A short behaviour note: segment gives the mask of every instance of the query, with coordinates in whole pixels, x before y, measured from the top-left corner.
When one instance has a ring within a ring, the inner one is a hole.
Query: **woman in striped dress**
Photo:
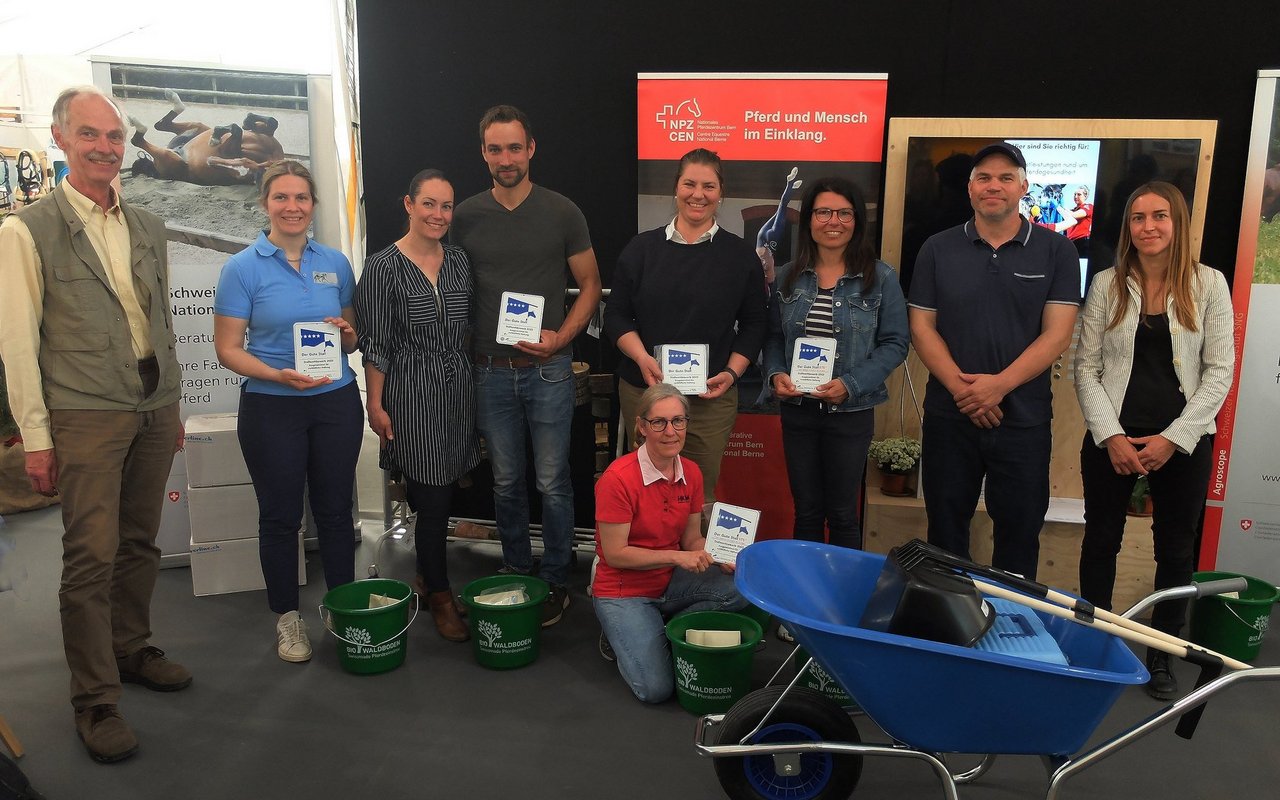
[[[764,351],[765,372],[780,403],[784,451],[795,509],[794,538],[822,542],[826,525],[831,544],[860,549],[862,541],[858,516],[858,499],[874,425],[874,406],[887,400],[886,378],[905,360],[909,338],[906,303],[894,269],[875,258],[871,232],[859,193],[849,181],[837,177],[816,179],[803,196],[798,227],[799,243],[796,260],[779,270],[770,309],[770,328]],[[806,393],[799,391],[790,378],[796,338],[817,337],[830,342],[832,378]],[[780,627],[779,637],[790,642],[789,634]]]
[[[417,514],[415,529],[417,565],[425,587],[427,602],[439,634],[450,641],[465,641],[468,637],[448,581],[445,544],[454,483],[479,462],[472,374],[464,348],[468,328],[472,281],[468,259],[462,248],[442,243],[452,221],[454,193],[451,185],[438,170],[423,170],[413,177],[403,202],[408,216],[408,232],[394,244],[368,258],[353,300],[366,376],[369,425],[380,438],[382,467],[398,469],[405,477],[409,505]]]

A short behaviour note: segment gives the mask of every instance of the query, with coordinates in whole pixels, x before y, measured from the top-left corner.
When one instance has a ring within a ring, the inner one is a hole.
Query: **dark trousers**
[[[331,392],[307,396],[284,396],[242,392],[238,420],[238,437],[259,504],[259,535],[260,557],[271,610],[279,614],[298,609],[297,562],[297,534],[303,522],[303,495],[307,486],[328,589],[354,580],[354,526],[352,516],[354,477],[363,432],[363,414],[355,382]]]
[[[446,559],[447,531],[454,485],[436,486],[424,484],[406,477],[406,495],[410,507],[416,514],[414,532],[417,570],[422,577],[428,592],[448,591],[450,587]]]
[[[1213,437],[1208,435],[1201,438],[1191,455],[1176,451],[1164,465],[1148,474],[1153,506],[1152,529],[1156,566],[1154,587],[1158,590],[1189,584],[1193,573],[1197,527],[1205,501],[1212,461]],[[1122,545],[1128,504],[1137,476],[1116,474],[1106,448],[1096,446],[1087,431],[1081,450],[1081,474],[1084,491],[1085,526],[1080,563],[1081,593],[1085,599],[1104,609],[1111,610],[1117,557]],[[1152,627],[1177,636],[1185,619],[1188,600],[1182,599],[1159,603],[1153,611]],[[1141,436],[1159,432],[1134,430],[1128,435]]]
[[[1038,567],[1039,538],[1049,501],[1050,423],[1031,427],[999,426],[990,430],[979,428],[966,418],[952,418],[926,413],[923,421],[921,477],[928,521],[928,542],[969,559],[970,524],[986,477],[985,504],[993,523],[994,548],[991,565],[1035,579]]]
[[[862,542],[858,512],[858,504],[869,445],[874,432],[874,412],[869,410],[846,412],[828,412],[818,401],[810,400],[798,406],[788,403],[780,403],[783,443],[789,481],[795,508],[793,538],[814,541],[824,541],[824,522],[829,533],[831,544],[851,548],[861,548]]]

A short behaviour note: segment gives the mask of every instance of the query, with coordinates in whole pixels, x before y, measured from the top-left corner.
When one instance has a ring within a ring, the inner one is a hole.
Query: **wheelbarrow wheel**
[[[843,800],[851,795],[860,777],[862,766],[862,756],[814,752],[776,757],[771,754],[719,757],[714,760],[717,776],[726,794],[735,800],[780,800],[784,798],[811,800]],[[852,719],[833,701],[816,691],[804,688],[793,688],[786,695],[765,726],[745,743],[753,745],[818,742],[860,743],[861,739]],[[773,686],[754,691],[736,703],[724,717],[717,740],[719,745],[735,745],[754,728],[783,693],[785,687]]]

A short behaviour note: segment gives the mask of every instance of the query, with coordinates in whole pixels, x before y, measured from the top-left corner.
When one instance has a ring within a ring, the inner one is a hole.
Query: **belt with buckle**
[[[495,368],[520,369],[541,366],[542,362],[538,359],[528,356],[520,356],[510,357],[475,354],[473,358],[473,363],[479,366]]]

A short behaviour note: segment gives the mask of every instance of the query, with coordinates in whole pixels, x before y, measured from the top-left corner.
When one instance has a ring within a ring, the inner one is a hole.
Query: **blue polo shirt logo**
[[[537,314],[528,303],[514,298],[508,298],[506,309],[506,313],[518,316],[523,315],[532,318],[536,318]]]
[[[303,348],[312,348],[321,347],[328,348],[334,346],[333,338],[333,334],[321,331],[303,328],[300,332],[301,343]]]

